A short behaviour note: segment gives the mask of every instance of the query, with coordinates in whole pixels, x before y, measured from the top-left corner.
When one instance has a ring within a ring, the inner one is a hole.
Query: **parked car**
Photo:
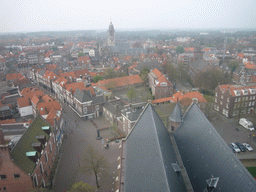
[[[234,153],[235,153],[235,152],[234,148],[230,145],[229,146]]]
[[[235,143],[242,152],[245,152],[246,150],[245,146],[238,142]]]
[[[234,150],[236,153],[242,152],[241,151],[237,146],[235,143],[230,143],[230,145]]]
[[[245,143],[243,143],[243,146],[249,151],[253,151],[253,149],[249,144]]]

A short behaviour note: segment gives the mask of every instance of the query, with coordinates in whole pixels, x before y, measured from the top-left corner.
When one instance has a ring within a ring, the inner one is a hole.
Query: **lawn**
[[[256,167],[247,167],[248,171],[251,173],[254,178],[256,178]]]

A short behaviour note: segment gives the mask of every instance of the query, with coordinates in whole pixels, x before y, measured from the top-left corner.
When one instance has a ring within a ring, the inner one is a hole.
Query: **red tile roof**
[[[16,123],[16,120],[14,119],[8,119],[4,120],[0,120],[0,125],[3,124],[11,124]]]
[[[54,125],[54,120],[56,117],[56,120],[59,120],[59,118],[57,114],[59,110],[55,109],[52,109],[49,113],[46,119],[53,127]]]
[[[62,77],[69,77],[76,78],[76,76],[74,72],[68,72],[64,73],[60,73],[59,76]]]
[[[73,83],[67,84],[65,85],[65,89],[70,92],[70,89],[72,89],[72,93],[73,95],[78,87],[80,90],[84,90],[86,88],[84,82],[75,82],[77,83]]]
[[[43,77],[49,79],[54,79],[58,78],[58,74],[57,76],[54,72],[50,71],[46,71]]]
[[[49,114],[52,109],[62,110],[61,109],[61,105],[56,101],[51,101],[49,102],[42,102],[38,103],[37,108],[39,111],[40,115],[44,115]]]
[[[43,96],[42,95],[42,100],[46,102],[51,101],[53,101],[53,99],[49,96],[46,94]]]
[[[85,75],[89,75],[90,73],[88,69],[80,69],[82,70],[74,71],[74,73],[76,77],[76,78],[80,78],[80,75],[85,76]]]
[[[162,73],[156,68],[153,70],[151,71],[158,77],[156,78],[160,78],[162,75]]]
[[[6,81],[19,79],[23,77],[25,77],[20,73],[14,73],[12,74],[6,74]]]
[[[90,63],[90,57],[88,56],[81,56],[83,57],[78,57],[78,62],[83,63],[85,64]]]
[[[238,87],[230,85],[226,84],[228,85],[219,85],[220,89],[224,92],[223,93],[226,91],[230,91],[230,93],[232,96],[236,96],[234,91],[237,90],[239,90],[241,91],[241,95],[242,97],[243,93],[241,90],[246,89],[249,91],[250,94],[249,88],[250,89],[251,88],[256,89],[256,86],[241,87]]]
[[[35,95],[34,95],[31,100],[32,104],[33,103],[36,107],[39,101],[39,98]]]
[[[194,52],[194,47],[186,47],[185,49],[184,47],[185,52]]]
[[[159,78],[158,79],[159,83],[155,86],[161,86],[161,83],[165,82],[166,84],[167,82],[167,86],[172,86],[172,83],[163,75]]]
[[[30,101],[28,97],[20,97],[22,98],[17,99],[17,103],[19,108],[24,107],[26,107],[31,105]]]
[[[97,75],[99,75],[103,76],[104,74],[104,72],[100,72],[94,73],[95,72],[90,72],[90,75],[93,77]]]
[[[241,58],[244,58],[244,53],[237,53],[237,56]]]
[[[207,102],[203,95],[201,93],[197,92],[188,92],[184,94],[181,93],[183,92],[178,92],[172,95],[174,96],[171,97],[163,98],[155,100],[152,101],[153,104],[161,103],[166,102],[173,102],[177,103],[175,102],[180,101],[186,102],[182,104],[185,104],[183,105],[191,104],[193,98],[196,98],[198,101],[198,103],[203,103]],[[188,101],[190,102],[187,102]]]
[[[31,100],[34,95],[39,96],[43,96],[44,94],[44,92],[35,87],[31,87],[27,88],[24,88],[21,92],[20,94],[23,96],[26,96],[30,98]]]
[[[114,83],[115,87],[121,87],[125,86],[130,85],[138,84],[143,82],[141,78],[140,79],[139,75],[131,75],[133,76],[128,76],[115,78],[111,79],[107,79],[100,81],[97,82],[96,85],[102,86],[106,87],[108,84],[113,83]]]
[[[58,83],[59,83],[62,88],[68,81],[65,77],[60,77],[55,81],[53,82]]]

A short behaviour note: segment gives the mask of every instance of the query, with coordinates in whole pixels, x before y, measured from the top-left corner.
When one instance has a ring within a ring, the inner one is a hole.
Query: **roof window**
[[[256,89],[252,88],[249,89],[249,90],[251,94],[255,94],[256,93]]]
[[[241,95],[241,91],[239,90],[234,90],[235,96],[240,96]]]
[[[248,89],[242,89],[243,95],[248,95]]]

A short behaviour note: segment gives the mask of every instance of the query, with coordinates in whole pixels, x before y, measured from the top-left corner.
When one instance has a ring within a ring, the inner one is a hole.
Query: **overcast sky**
[[[240,29],[256,28],[256,0],[163,0],[74,0],[0,0],[0,32],[36,31],[61,30],[89,30],[94,29],[99,30],[107,30],[111,18],[116,30],[156,29],[182,29],[187,28],[192,29],[203,28],[207,29],[211,28],[242,28]]]

